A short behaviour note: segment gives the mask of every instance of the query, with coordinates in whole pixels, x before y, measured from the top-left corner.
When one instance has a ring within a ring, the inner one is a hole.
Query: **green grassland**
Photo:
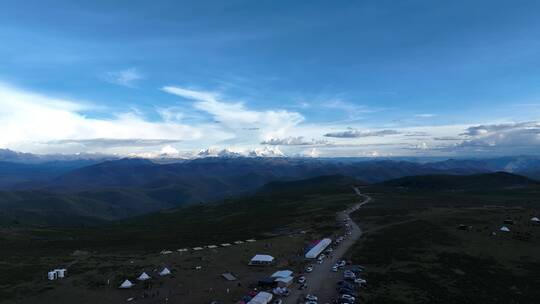
[[[366,303],[536,303],[540,295],[540,275],[540,227],[531,224],[529,219],[540,212],[540,195],[538,187],[524,187],[517,189],[450,191],[432,191],[415,188],[399,188],[371,187],[363,190],[375,199],[368,205],[353,214],[353,218],[364,228],[365,235],[348,254],[355,262],[367,266],[366,278],[369,284],[363,296]],[[513,219],[514,225],[508,225],[512,232],[505,233],[498,230],[506,219]],[[471,226],[469,230],[456,229],[461,225]]]

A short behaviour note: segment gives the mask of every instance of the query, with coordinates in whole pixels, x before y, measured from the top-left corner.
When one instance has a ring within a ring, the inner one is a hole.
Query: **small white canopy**
[[[119,287],[119,288],[124,289],[131,288],[134,284],[130,282],[130,281],[126,279]]]
[[[146,272],[144,272],[136,279],[142,281],[143,281],[147,280],[151,278]]]
[[[281,271],[277,271],[270,276],[273,278],[282,278],[291,277],[293,275],[293,271],[289,270],[279,270]]]
[[[540,222],[540,219],[538,217],[535,217],[531,218],[532,223],[533,222],[538,222],[536,223]]]
[[[265,262],[269,263],[273,262],[274,259],[275,258],[269,255],[260,254],[256,254],[251,260],[251,262]]]
[[[203,250],[203,247],[194,247],[193,249],[194,251],[198,251]]]
[[[62,268],[63,269],[54,269],[53,271],[57,273],[58,278],[64,278],[66,274],[67,270]]]
[[[508,227],[504,226],[503,225],[500,229],[500,231],[506,232],[510,232],[510,229]]]
[[[54,271],[49,271],[48,274],[48,279],[50,280],[54,280],[56,279],[58,274]]]
[[[271,293],[266,292],[262,291],[264,292],[259,292],[256,296],[249,301],[248,304],[265,304],[269,303],[272,299],[273,297]]]
[[[220,245],[223,247],[228,247],[232,245],[229,243],[224,243]]]
[[[169,275],[171,274],[170,270],[166,267],[159,273],[160,276],[164,276]]]

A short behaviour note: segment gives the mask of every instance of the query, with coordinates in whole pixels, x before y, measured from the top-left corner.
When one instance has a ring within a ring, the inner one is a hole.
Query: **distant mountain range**
[[[408,187],[424,185],[436,189],[451,187],[456,175],[482,174],[503,171],[522,175],[532,178],[540,178],[540,159],[535,157],[506,157],[489,159],[451,160],[424,162],[385,159],[335,158],[326,159],[310,158],[217,156],[162,163],[157,163],[148,159],[132,158],[119,159],[110,157],[67,157],[60,159],[10,151],[0,150],[0,224],[15,221],[23,223],[25,219],[40,225],[59,223],[70,225],[74,223],[85,223],[90,224],[130,217],[164,209],[175,208],[191,204],[213,202],[259,191],[287,192],[288,187],[301,188],[307,191],[314,186],[320,191],[324,191],[325,178],[329,176],[342,176],[336,179],[346,183],[351,179],[360,184],[373,184],[392,180],[387,185]],[[499,186],[486,176],[461,177],[458,181],[476,180],[480,179],[493,187]],[[312,179],[310,184],[303,181],[294,185],[294,181]],[[411,176],[430,176],[426,177],[408,178]]]

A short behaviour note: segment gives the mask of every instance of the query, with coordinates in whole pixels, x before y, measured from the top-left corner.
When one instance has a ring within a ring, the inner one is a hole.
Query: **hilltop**
[[[496,190],[506,188],[535,187],[540,186],[539,182],[523,176],[504,172],[496,172],[494,173],[468,175],[429,175],[409,176],[387,181],[379,184],[380,186],[393,187],[399,187],[423,189],[438,190],[463,190],[486,189]]]

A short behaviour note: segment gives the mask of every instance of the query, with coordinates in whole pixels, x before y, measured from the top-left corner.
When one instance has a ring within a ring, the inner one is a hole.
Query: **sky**
[[[486,156],[539,154],[540,139],[540,1],[385,1],[0,1],[0,148],[33,153],[97,153],[144,156],[210,154],[224,150],[233,153],[319,157],[362,156]]]

